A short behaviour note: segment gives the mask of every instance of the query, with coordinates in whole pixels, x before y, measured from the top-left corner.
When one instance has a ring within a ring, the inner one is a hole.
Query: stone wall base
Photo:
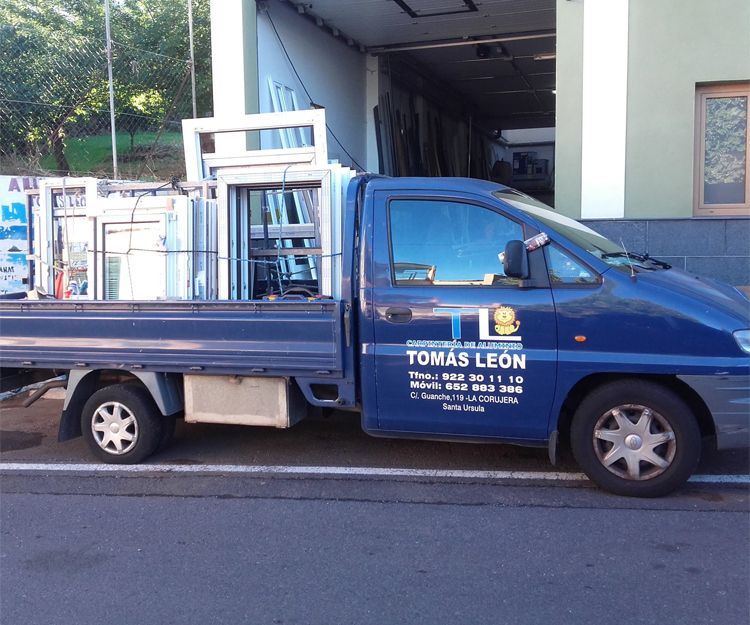
[[[647,252],[650,256],[666,261],[674,266],[692,273],[717,279],[735,286],[750,286],[750,218],[723,218],[697,219],[629,220],[625,219],[601,220],[582,220],[584,224],[616,243],[623,242],[627,250],[637,253]]]

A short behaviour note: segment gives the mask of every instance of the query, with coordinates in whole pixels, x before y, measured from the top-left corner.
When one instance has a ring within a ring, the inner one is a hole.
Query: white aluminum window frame
[[[233,167],[266,167],[274,165],[302,164],[314,167],[321,167],[327,165],[327,141],[325,119],[325,112],[322,108],[308,110],[248,115],[226,118],[203,118],[183,120],[183,135],[185,152],[187,177],[191,180],[198,181],[213,178],[218,170]],[[312,128],[313,145],[275,149],[265,149],[204,154],[201,147],[200,134],[209,134],[246,132],[307,127]]]
[[[95,299],[102,300],[105,294],[105,268],[104,229],[109,224],[127,224],[158,223],[163,237],[167,253],[154,255],[164,256],[165,272],[164,299],[193,299],[194,295],[193,256],[192,251],[195,237],[193,230],[194,210],[193,199],[182,195],[164,196],[116,197],[99,198],[95,205],[89,208],[89,217],[93,220],[92,238],[89,242],[89,255],[95,257],[89,266],[94,267],[95,289]]]
[[[66,177],[39,179],[39,205],[32,208],[32,224],[33,234],[32,249],[29,253],[29,261],[35,263],[33,274],[33,286],[43,289],[48,294],[55,295],[55,280],[56,272],[54,267],[55,259],[54,245],[55,237],[54,224],[55,218],[76,217],[87,217],[88,208],[98,198],[98,179],[89,177],[80,178]],[[70,207],[53,207],[53,194],[60,193],[67,195],[82,192],[86,199],[86,206]],[[63,250],[63,261],[67,263],[67,250]],[[93,266],[88,256],[89,270]],[[89,277],[89,287],[93,280]],[[89,228],[89,238],[91,233]]]
[[[269,75],[268,83],[271,101],[274,112],[287,112],[299,110],[298,102],[296,93],[294,89],[284,84],[274,80]],[[304,128],[299,126],[295,127],[279,128],[279,132],[281,143],[283,148],[295,148],[309,145]]]
[[[255,169],[240,170],[235,167],[227,171],[218,170],[217,177],[218,227],[219,234],[218,247],[218,287],[219,299],[233,299],[239,296],[236,277],[231,266],[232,252],[234,248],[229,235],[234,229],[229,222],[233,217],[229,207],[233,205],[238,187],[252,187],[263,189],[285,186],[290,188],[290,192],[303,187],[315,187],[319,189],[319,214],[321,223],[317,225],[322,253],[319,279],[321,295],[332,295],[334,279],[332,275],[331,254],[332,245],[330,222],[324,216],[330,215],[332,210],[331,201],[332,193],[330,168],[316,169],[301,169],[290,167],[281,170],[269,171],[259,171]],[[274,231],[278,238],[278,225]],[[241,258],[249,258],[248,254]]]

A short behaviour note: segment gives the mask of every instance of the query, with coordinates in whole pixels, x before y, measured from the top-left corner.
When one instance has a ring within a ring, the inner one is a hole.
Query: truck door
[[[373,226],[372,303],[373,343],[378,430],[394,432],[433,433],[441,435],[494,437],[529,441],[545,439],[555,385],[557,340],[553,303],[546,276],[538,287],[520,287],[517,279],[505,277],[499,255],[508,240],[523,239],[530,233],[499,204],[470,195],[466,197],[405,193],[381,190],[374,192],[373,213],[379,216]]]

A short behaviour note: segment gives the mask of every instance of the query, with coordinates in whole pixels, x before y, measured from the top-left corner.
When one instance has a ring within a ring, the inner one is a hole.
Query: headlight
[[[733,333],[735,339],[740,348],[745,352],[750,354],[750,329],[745,330],[740,330]]]

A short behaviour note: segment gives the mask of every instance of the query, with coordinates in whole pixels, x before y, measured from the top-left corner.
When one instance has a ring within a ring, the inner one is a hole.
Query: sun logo
[[[494,317],[496,333],[500,335],[511,335],[518,331],[520,326],[520,322],[516,320],[516,316],[515,312],[512,308],[505,306],[501,306],[495,310]]]

